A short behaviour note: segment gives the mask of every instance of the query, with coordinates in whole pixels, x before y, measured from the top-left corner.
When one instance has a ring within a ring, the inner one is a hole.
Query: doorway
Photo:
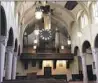
[[[52,74],[51,67],[44,67],[44,74],[45,78],[51,78]]]
[[[88,80],[91,81],[93,80],[93,72],[92,65],[87,65],[87,70]]]

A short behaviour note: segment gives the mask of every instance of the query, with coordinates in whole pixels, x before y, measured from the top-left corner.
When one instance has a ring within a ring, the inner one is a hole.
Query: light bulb
[[[81,32],[77,32],[77,36],[80,37],[82,36],[82,33]]]
[[[64,46],[61,46],[61,49],[64,49]]]
[[[37,19],[41,19],[42,17],[42,11],[36,11],[35,14],[35,18]]]
[[[36,45],[38,41],[35,39],[34,42]]]
[[[33,46],[33,49],[36,49],[37,47],[38,46]]]
[[[67,42],[69,46],[71,44],[71,40],[69,40]]]
[[[39,30],[34,30],[34,34],[37,35],[39,35]]]

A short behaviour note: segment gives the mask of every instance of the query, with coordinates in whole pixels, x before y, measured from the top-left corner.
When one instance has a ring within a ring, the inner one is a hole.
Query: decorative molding
[[[6,51],[7,53],[11,52],[12,54],[14,52],[14,48],[11,46],[7,46]]]
[[[93,48],[92,51],[93,54],[98,54],[98,48]]]
[[[4,46],[6,42],[6,36],[0,36],[0,44],[1,42]]]

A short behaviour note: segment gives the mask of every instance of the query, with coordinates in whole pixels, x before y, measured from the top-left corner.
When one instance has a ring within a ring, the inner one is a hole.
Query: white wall
[[[18,36],[19,37],[17,33],[19,33],[18,30],[19,29],[18,26],[17,22],[18,18],[17,20],[18,17],[16,17],[15,10],[14,11],[15,5],[15,3],[13,2],[9,2],[11,1],[7,2],[3,1],[5,2],[1,1],[1,5],[2,5],[5,11],[6,16],[7,28],[7,38],[6,38],[8,41],[8,33],[10,28],[12,27],[14,36],[14,41],[17,37],[18,40]],[[19,42],[18,41],[18,43],[19,43]]]
[[[79,66],[78,61],[78,57],[76,55],[74,58],[74,62],[73,60],[72,63],[70,65],[71,74],[79,74],[79,68],[78,64]]]
[[[90,22],[91,18],[87,18],[89,19],[89,23],[86,27],[82,28],[80,28],[79,21],[79,19],[74,22],[72,29],[72,33],[71,37],[72,43],[72,50],[71,48],[72,53],[74,53],[74,49],[77,45],[79,48],[81,54],[82,50],[82,46],[84,42],[85,40],[86,42],[86,40],[90,42],[92,50],[94,48],[94,44],[95,38],[98,33],[98,26],[97,28],[98,24],[98,22],[97,20],[95,24],[95,19],[92,20],[92,23]],[[85,55],[86,57],[86,65],[91,65],[91,63],[93,67],[93,65],[94,60],[93,59],[93,55],[87,55],[89,54]],[[77,32],[80,31],[82,32],[82,36],[80,37],[77,36]],[[95,69],[93,69],[93,73],[95,74]],[[79,56],[81,56],[80,54]]]
[[[28,74],[26,73],[29,73],[36,72],[38,76],[39,75],[44,75],[44,67],[50,66],[52,69],[52,75],[56,75],[65,74],[63,75],[67,74],[65,75],[71,75],[71,71],[70,73],[69,69],[66,69],[66,61],[57,61],[56,65],[56,69],[53,69],[53,61],[51,60],[47,60],[49,61],[44,60],[42,64],[42,69],[39,69],[38,65],[39,66],[38,62],[36,65],[36,67],[32,67],[31,61],[29,64],[28,67],[27,71],[26,69],[25,71],[24,66],[20,60],[18,60],[17,69],[18,74],[19,72],[18,76],[24,76]],[[60,66],[61,63],[62,66]]]
[[[72,28],[71,32],[72,48],[72,54],[74,51],[74,47],[77,46],[79,47],[80,51],[82,51],[82,45],[85,40],[88,40],[90,43],[92,48],[94,48],[94,44],[95,38],[98,33],[98,22],[97,20],[95,24],[94,22],[94,18],[92,22],[93,23],[91,23],[87,26],[82,29],[79,27],[77,22],[79,21],[77,20],[76,20]],[[8,33],[11,26],[13,28],[14,36],[14,41],[16,37],[17,38],[18,38],[18,44],[19,44],[21,40],[21,48],[22,46],[22,38],[23,33],[20,34],[19,32],[22,32],[22,28],[21,30],[19,30],[20,26],[18,26],[18,20],[17,22],[18,18],[19,17],[14,14],[14,4],[15,6],[14,2],[5,2],[5,1],[3,2],[2,0],[1,4],[4,8],[5,10],[7,22],[7,36],[8,38]],[[77,64],[78,65],[77,59],[76,57],[74,61],[71,65],[71,66],[70,70],[67,70],[65,66],[61,68],[58,66],[57,65],[57,69],[54,70],[52,68],[52,72],[53,71],[52,74],[66,74],[70,75],[70,73],[74,74],[78,74],[78,68]],[[31,69],[31,64],[29,64],[29,68],[28,70],[24,70],[22,63],[18,60],[17,68],[17,72],[19,72],[19,75],[26,75],[28,73],[37,71],[38,73],[36,74],[43,74],[43,69],[41,70],[40,71],[37,67],[33,68],[33,66]],[[87,65],[92,64],[93,60],[91,55],[86,55],[86,60],[87,64],[86,62]],[[82,36],[81,38],[77,37],[77,32],[80,30],[82,32]],[[93,68],[93,73],[95,73],[95,71]],[[51,62],[52,65],[51,65],[53,68],[53,63]],[[21,36],[20,39],[19,36],[20,36]]]

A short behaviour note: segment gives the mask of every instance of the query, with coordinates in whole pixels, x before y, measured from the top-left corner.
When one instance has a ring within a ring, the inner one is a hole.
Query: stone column
[[[88,83],[88,78],[87,73],[86,60],[86,56],[85,58],[86,54],[84,52],[81,56],[82,62],[83,74],[83,81],[84,83]]]
[[[60,37],[58,28],[56,28],[55,39],[55,45],[56,51],[58,54],[58,50],[60,45],[60,38],[59,40]]]
[[[6,50],[6,54],[7,52],[6,57],[6,64],[5,77],[6,80],[11,80],[12,67],[12,63],[13,55],[13,47],[12,46],[8,46]]]
[[[4,71],[4,67],[5,57],[5,37],[1,36],[3,37],[0,36],[0,83],[3,82]]]
[[[16,78],[16,73],[17,61],[17,52],[15,52],[13,57],[12,64],[12,79],[15,80]]]
[[[98,83],[98,48],[94,48],[93,50],[92,48],[92,52],[94,59],[96,72],[96,76],[97,78],[96,83]]]

